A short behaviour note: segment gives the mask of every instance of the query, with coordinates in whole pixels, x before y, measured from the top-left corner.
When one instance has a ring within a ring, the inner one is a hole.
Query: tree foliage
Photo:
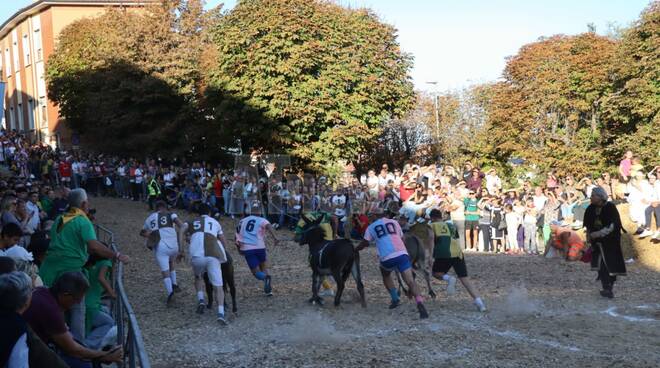
[[[243,149],[254,148],[269,151],[287,151],[320,169],[341,159],[354,160],[379,133],[382,124],[390,119],[402,116],[413,105],[414,97],[408,74],[412,64],[412,58],[400,50],[393,27],[382,22],[371,11],[364,9],[346,9],[328,1],[310,0],[243,0],[213,28],[213,41],[216,48],[216,63],[209,73],[207,95],[221,129],[229,135],[239,139]],[[237,100],[247,107],[242,111],[234,108]]]
[[[643,162],[657,162],[660,157],[660,144],[658,140],[660,133],[660,71],[660,2],[652,2],[639,19],[631,28],[624,30],[611,67],[613,84],[613,90],[604,103],[604,111],[607,127],[606,137],[608,144],[606,152],[611,156],[617,157],[630,148],[639,155]]]
[[[512,157],[521,158],[543,170],[555,167],[561,172],[572,172],[576,174],[584,174],[595,168],[602,168],[604,164],[603,158],[594,151],[600,148],[602,129],[600,113],[603,101],[612,88],[607,74],[617,44],[608,38],[591,33],[574,36],[554,36],[523,46],[518,54],[508,60],[504,73],[504,81],[497,84],[488,111],[488,124],[482,154],[502,163]]]
[[[68,126],[81,135],[86,146],[103,152],[176,155],[191,148],[204,132],[204,120],[199,108],[200,96],[198,86],[201,82],[200,62],[203,49],[205,15],[200,0],[167,0],[137,12],[126,10],[109,9],[96,19],[84,18],[69,25],[61,32],[56,50],[47,63],[47,77],[49,98],[57,104]]]

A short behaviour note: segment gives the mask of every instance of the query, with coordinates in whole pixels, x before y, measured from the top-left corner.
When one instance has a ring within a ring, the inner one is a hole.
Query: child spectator
[[[517,239],[518,229],[522,222],[519,214],[515,212],[511,204],[505,204],[505,214],[504,218],[506,223],[506,227],[508,250],[512,253],[517,255],[520,251],[518,245]]]

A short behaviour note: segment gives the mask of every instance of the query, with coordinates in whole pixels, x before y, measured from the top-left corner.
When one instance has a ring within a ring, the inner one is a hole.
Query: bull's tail
[[[356,283],[358,291],[360,295],[361,301],[362,308],[366,308],[366,300],[364,288],[361,277],[360,262],[359,251],[354,251],[354,258],[353,263],[351,269],[351,273]]]

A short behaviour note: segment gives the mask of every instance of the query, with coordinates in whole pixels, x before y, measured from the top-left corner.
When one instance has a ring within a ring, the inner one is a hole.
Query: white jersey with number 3
[[[237,230],[237,239],[239,242],[241,251],[260,249],[265,249],[265,243],[264,241],[266,228],[270,223],[264,218],[252,215],[242,219],[239,223]]]
[[[218,221],[211,217],[205,215],[190,222],[190,226],[188,230],[191,234],[189,253],[191,257],[205,257],[205,250],[204,242],[209,240],[209,238],[213,238],[224,252],[224,246],[216,237],[223,234],[221,226]]]
[[[159,244],[171,249],[178,249],[178,242],[177,233],[174,226],[175,220],[179,217],[174,213],[166,213],[154,212],[145,221],[143,229],[151,231],[158,231],[160,240]]]

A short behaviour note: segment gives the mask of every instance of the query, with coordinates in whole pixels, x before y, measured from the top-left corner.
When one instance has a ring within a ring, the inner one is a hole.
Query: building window
[[[23,37],[22,46],[23,47],[24,65],[27,66],[31,64],[31,58],[29,41],[28,36],[26,33]]]
[[[24,130],[23,121],[23,114],[22,105],[23,104],[19,103],[17,109],[17,130],[21,131]]]
[[[28,130],[34,130],[35,128],[34,115],[34,101],[30,98],[28,101],[28,112],[27,110],[28,116]]]
[[[16,31],[15,30],[12,34],[12,46],[13,66],[15,71],[16,71],[20,70],[19,57],[18,41],[16,33]]]
[[[9,125],[9,129],[10,131],[14,129],[15,129],[15,111],[13,106],[10,107]]]
[[[43,56],[42,53],[42,42],[41,33],[39,29],[35,29],[34,31],[33,40],[35,52],[35,61],[37,62],[42,61]]]
[[[43,128],[45,127],[48,120],[47,111],[47,105],[46,98],[44,97],[40,97],[39,100],[39,104],[41,111],[41,121],[44,123],[40,126]]]
[[[11,76],[12,71],[11,64],[11,60],[10,49],[8,48],[6,48],[4,58],[5,56],[5,62],[7,75],[8,77]]]

